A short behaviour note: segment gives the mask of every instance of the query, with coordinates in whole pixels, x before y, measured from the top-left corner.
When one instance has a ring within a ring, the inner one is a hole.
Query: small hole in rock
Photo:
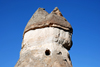
[[[70,55],[68,55],[69,60],[71,61]]]
[[[65,59],[63,60],[67,62],[67,60]]]
[[[60,52],[56,54],[60,55],[63,53]]]
[[[47,56],[50,55],[50,50],[46,50],[45,52],[45,56],[46,54]]]

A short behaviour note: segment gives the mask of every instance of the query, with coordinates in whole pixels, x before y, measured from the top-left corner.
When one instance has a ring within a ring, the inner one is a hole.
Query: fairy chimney
[[[16,67],[72,67],[72,65],[70,57],[68,50],[70,50],[70,49],[72,45],[72,36],[73,30],[70,24],[63,16],[57,7],[49,14],[49,13],[45,11],[46,10],[42,8],[38,8],[37,11],[36,11],[28,22],[26,26],[23,34],[23,38],[22,47],[20,53],[20,57],[18,61],[15,66]]]

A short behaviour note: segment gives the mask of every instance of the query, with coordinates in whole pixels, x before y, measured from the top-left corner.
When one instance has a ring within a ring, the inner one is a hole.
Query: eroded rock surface
[[[65,19],[62,15],[58,8],[57,7],[50,13],[52,14],[48,14],[44,9],[40,8],[38,9],[29,21],[24,31],[23,38],[22,47],[20,53],[20,57],[16,65],[14,66],[17,67],[72,67],[72,65],[69,53],[68,54],[68,49],[69,51],[72,45],[72,28],[69,22],[66,20]]]

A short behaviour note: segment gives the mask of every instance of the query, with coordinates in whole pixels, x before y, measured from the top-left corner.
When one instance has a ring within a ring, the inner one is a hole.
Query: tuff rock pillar
[[[71,41],[73,30],[70,24],[63,16],[57,7],[49,14],[42,8],[38,8],[38,10],[36,11],[28,22],[26,26],[24,31],[23,38],[22,47],[20,53],[20,57],[18,61],[15,66],[16,67],[72,67],[72,65],[69,53],[68,54],[68,49],[69,51],[72,45],[72,39]]]

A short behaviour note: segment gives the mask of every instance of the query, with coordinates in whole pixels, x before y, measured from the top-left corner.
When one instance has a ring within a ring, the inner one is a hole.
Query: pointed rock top
[[[58,7],[55,7],[53,11],[54,11],[54,12],[59,10]]]
[[[59,7],[55,7],[55,9],[50,13],[53,13],[59,16],[63,16],[59,9],[57,8]]]
[[[63,16],[58,8],[59,7],[55,7],[55,8],[49,15],[48,12],[46,12],[44,8],[38,8],[37,11],[36,11],[28,22],[25,28],[23,36],[24,36],[24,35],[27,31],[36,29],[40,28],[49,27],[54,27],[69,31],[70,32],[71,32],[72,34],[73,30],[70,24]]]

